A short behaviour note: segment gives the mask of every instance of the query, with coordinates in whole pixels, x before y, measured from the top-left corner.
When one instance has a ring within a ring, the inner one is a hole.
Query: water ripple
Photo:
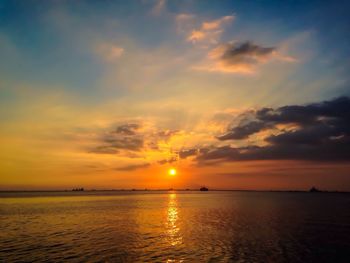
[[[212,192],[204,193],[194,192],[130,193],[122,194],[117,192],[106,196],[102,193],[72,196],[66,195],[31,197],[13,197],[0,198],[0,221],[1,225],[0,240],[0,262],[45,262],[49,261],[90,262],[350,262],[350,222],[349,195],[331,194],[273,193],[225,192]]]

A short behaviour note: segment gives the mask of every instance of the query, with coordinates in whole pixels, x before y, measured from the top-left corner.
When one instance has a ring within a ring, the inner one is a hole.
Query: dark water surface
[[[138,192],[117,191],[113,192],[0,193],[0,262],[174,262],[350,262],[350,194],[322,193],[233,192],[151,192]]]

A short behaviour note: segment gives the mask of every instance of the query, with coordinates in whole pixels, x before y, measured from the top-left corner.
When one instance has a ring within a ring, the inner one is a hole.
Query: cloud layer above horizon
[[[229,128],[226,134],[217,137],[220,141],[241,140],[245,140],[253,135],[260,134],[259,139],[262,143],[262,146],[248,144],[242,147],[223,146],[212,149],[201,149],[201,153],[198,157],[199,161],[219,160],[224,161],[257,160],[294,160],[313,161],[336,162],[348,162],[350,158],[350,97],[341,97],[334,100],[305,105],[291,105],[280,107],[276,109],[270,108],[264,108],[251,112],[243,113],[243,117],[237,125]]]

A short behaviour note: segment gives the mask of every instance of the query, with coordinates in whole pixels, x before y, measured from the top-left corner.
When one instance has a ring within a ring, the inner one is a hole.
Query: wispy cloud
[[[154,7],[152,9],[152,14],[155,15],[160,15],[164,10],[166,6],[166,0],[157,0],[155,3]]]
[[[207,21],[202,22],[201,26],[199,28],[195,29],[192,30],[187,37],[187,41],[194,43],[198,43],[203,42],[211,44],[217,44],[220,38],[223,31],[224,27],[230,24],[231,24],[234,19],[233,15],[229,16],[225,16],[215,20]]]
[[[124,48],[112,43],[105,42],[105,43],[99,43],[95,49],[96,53],[104,60],[108,62],[113,62],[115,61],[122,56],[125,51]]]
[[[159,160],[157,163],[161,165],[173,163],[177,161],[178,160],[177,157],[169,157],[171,158]]]
[[[129,123],[127,124],[121,125],[116,128],[114,132],[114,133],[118,134],[129,135],[135,135],[138,129],[140,128],[140,124],[134,123]]]
[[[91,140],[91,145],[85,149],[88,153],[108,155],[112,155],[124,158],[150,158],[154,163],[164,159],[164,157],[175,156],[171,151],[170,144],[172,139],[178,135],[180,131],[168,129],[164,129],[154,126],[156,123],[149,124],[132,122],[128,122],[123,124],[115,125],[106,128],[101,131],[97,132]]]
[[[136,164],[128,165],[116,168],[115,169],[115,170],[120,171],[133,171],[135,170],[149,167],[150,165],[149,163],[146,163],[142,164]]]
[[[141,151],[144,145],[144,137],[142,133],[138,133],[139,124],[133,123],[129,123],[118,126],[114,129],[101,135],[98,140],[99,144],[88,151],[92,153],[103,154],[117,154],[121,151]]]
[[[175,20],[178,33],[185,34],[189,34],[187,33],[194,29],[196,20],[196,15],[189,13],[180,13],[175,16]]]

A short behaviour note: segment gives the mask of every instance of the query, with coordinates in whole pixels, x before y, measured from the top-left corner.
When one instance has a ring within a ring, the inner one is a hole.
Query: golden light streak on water
[[[181,244],[182,242],[182,238],[178,224],[178,215],[179,217],[178,210],[178,206],[176,193],[170,193],[169,196],[168,206],[167,213],[167,231],[168,239],[171,245],[173,246],[177,246]]]

